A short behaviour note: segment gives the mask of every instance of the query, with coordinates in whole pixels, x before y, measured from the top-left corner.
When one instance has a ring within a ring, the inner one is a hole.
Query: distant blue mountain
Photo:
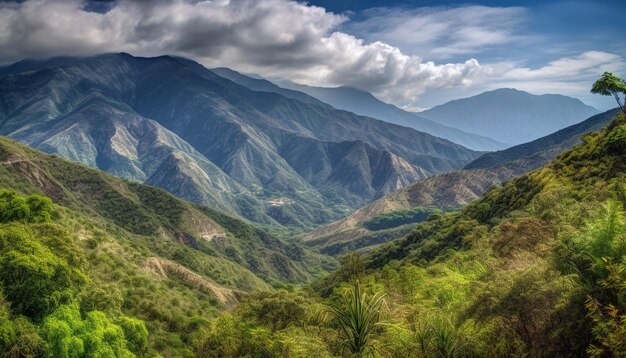
[[[507,145],[487,137],[470,133],[426,119],[419,115],[402,109],[393,105],[383,102],[368,92],[345,86],[332,88],[305,86],[287,82],[280,82],[280,86],[305,93],[336,108],[346,110],[361,115],[412,128],[457,143],[474,150],[491,151],[506,148]]]
[[[581,122],[530,142],[521,144],[504,150],[487,153],[467,165],[464,169],[483,169],[492,168],[516,161],[533,159],[537,167],[546,163],[555,158],[561,153],[577,144],[581,142],[581,138],[584,134],[592,132],[598,132],[605,126],[611,122],[619,112],[617,108],[593,116]]]
[[[486,92],[472,97],[454,100],[420,113],[425,118],[469,132],[489,137],[498,141],[515,145],[531,141],[582,121],[598,113],[596,109],[583,103],[577,99],[557,94],[534,95],[527,92],[507,88]]]

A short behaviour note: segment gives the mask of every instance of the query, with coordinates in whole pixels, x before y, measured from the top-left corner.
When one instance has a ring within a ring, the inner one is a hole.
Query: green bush
[[[608,154],[615,155],[622,155],[626,153],[626,125],[621,125],[616,127],[609,133],[607,135],[604,141],[604,146]]]
[[[104,313],[97,311],[89,312],[83,320],[77,305],[66,305],[59,308],[44,320],[41,330],[41,335],[47,343],[49,357],[77,357],[81,356],[92,357],[134,357],[130,349],[135,347],[139,353],[143,348],[147,339],[147,332],[141,322],[136,320],[122,320],[132,337],[132,342],[128,341],[122,326],[114,324]]]
[[[34,222],[32,223],[46,222],[51,219],[52,203],[49,198],[39,195],[33,195],[26,197],[17,195],[14,191],[2,190],[4,191],[0,191],[0,221],[5,223],[15,221]]]
[[[0,278],[6,297],[11,303],[11,307],[14,312],[39,320],[59,306],[70,302],[87,282],[87,278],[81,270],[72,266],[64,259],[34,238],[30,230],[16,226],[0,228]]]
[[[242,316],[259,324],[269,327],[273,331],[281,330],[291,325],[296,325],[302,323],[305,315],[305,306],[304,308],[305,299],[299,295],[283,291],[271,292],[265,291],[253,294],[246,299],[245,304],[242,309]]]
[[[122,316],[118,321],[118,323],[121,327],[124,333],[125,337],[127,341],[128,348],[132,351],[137,353],[142,352],[146,349],[148,342],[148,331],[143,321],[133,318]]]

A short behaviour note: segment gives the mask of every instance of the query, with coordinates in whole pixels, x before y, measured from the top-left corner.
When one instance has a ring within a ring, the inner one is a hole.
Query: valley
[[[500,3],[481,0],[434,2],[395,0],[380,1],[276,0],[262,1],[0,0],[0,358],[389,358],[626,357],[626,57],[621,26],[626,3],[606,0]]]
[[[408,221],[398,225],[388,225],[377,230],[370,230],[364,225],[367,221],[387,215],[398,214],[417,208],[425,208],[445,210],[453,210],[464,206],[479,198],[490,189],[523,174],[539,167],[558,157],[561,153],[580,142],[580,137],[587,133],[601,130],[618,114],[618,110],[613,110],[590,117],[586,120],[534,141],[504,150],[485,154],[467,165],[463,169],[434,176],[417,182],[364,206],[345,218],[323,226],[302,236],[303,243],[318,249],[322,252],[334,255],[341,254],[355,250],[367,250],[377,245],[406,235],[418,221]],[[423,216],[420,221],[427,219]]]

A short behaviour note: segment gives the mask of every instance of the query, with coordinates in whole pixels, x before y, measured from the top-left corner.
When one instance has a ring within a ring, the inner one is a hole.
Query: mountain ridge
[[[337,109],[346,110],[357,114],[374,118],[387,122],[411,128],[461,144],[471,149],[479,151],[501,149],[507,145],[488,138],[464,132],[455,128],[445,126],[421,117],[413,113],[407,112],[395,106],[382,102],[369,93],[349,87],[328,88],[305,86],[283,81],[278,82],[283,88],[269,81],[252,78],[230,69],[222,68],[211,69],[219,75],[245,86],[263,91],[280,93],[297,98],[303,98],[304,93],[307,101],[314,101],[329,104]],[[351,100],[347,101],[342,99],[347,97]]]
[[[511,88],[501,88],[476,95],[471,97],[456,99],[419,113],[424,117],[442,124],[447,125],[515,145],[531,141],[577,123],[599,112],[595,109],[574,98],[556,94],[549,94],[537,95]]]
[[[325,225],[299,237],[308,246],[318,248],[323,253],[337,255],[353,250],[369,250],[378,245],[407,234],[415,224],[390,228],[377,232],[363,227],[363,223],[386,214],[395,212],[400,213],[416,208],[434,208],[446,210],[455,209],[466,205],[479,198],[491,188],[540,167],[554,159],[563,152],[581,142],[581,137],[589,132],[599,131],[610,122],[619,112],[617,108],[591,117],[586,120],[531,142],[497,152],[486,153],[462,169],[426,178],[396,191],[361,208],[344,218]]]
[[[573,146],[580,141],[581,135],[590,132],[595,132],[599,130],[618,114],[618,109],[613,109],[593,116],[581,122],[565,128],[533,141],[499,151],[485,154],[465,166],[466,169],[483,168],[487,168],[492,167],[527,157],[543,155],[553,158],[568,148]]]
[[[0,133],[49,151],[57,153],[138,181],[148,181],[186,199],[213,206],[264,224],[306,228],[328,221],[395,189],[397,185],[367,182],[375,177],[367,173],[371,165],[379,164],[403,185],[422,177],[462,166],[477,158],[479,153],[442,139],[369,118],[338,110],[314,100],[304,102],[275,93],[253,91],[220,76],[190,60],[168,56],[141,58],[122,53],[82,58],[66,58],[18,63],[5,69],[0,80],[0,101],[5,104],[0,111]],[[347,159],[336,163],[360,169],[362,182],[355,186],[345,180],[315,183],[319,188],[306,181],[291,165],[301,168],[307,163],[290,163],[278,153],[283,143],[299,136],[314,141],[339,143],[362,141],[372,148],[369,153],[388,152],[382,161],[370,161],[366,155],[352,156],[364,164],[352,163],[348,152],[333,154]],[[150,139],[119,124],[130,119],[141,124],[134,127],[151,127],[153,132],[168,133],[167,151],[150,150]],[[109,122],[109,132],[99,130],[89,122]],[[167,182],[168,172],[182,184]],[[61,137],[74,139],[75,148]],[[137,150],[142,148],[147,155],[139,158]],[[151,176],[158,167],[158,175]],[[162,153],[157,159],[153,153]]]

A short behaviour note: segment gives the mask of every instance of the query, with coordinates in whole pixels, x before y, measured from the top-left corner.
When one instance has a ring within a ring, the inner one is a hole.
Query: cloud
[[[208,66],[225,66],[270,77],[280,77],[312,85],[348,85],[371,91],[386,100],[405,104],[413,101],[426,90],[454,86],[467,86],[489,74],[491,70],[473,58],[456,63],[437,64],[415,55],[407,55],[398,48],[379,41],[368,42],[338,30],[348,20],[345,16],[331,13],[322,8],[287,0],[257,0],[167,1],[152,0],[140,1],[118,0],[104,13],[90,11],[86,3],[76,0],[29,0],[21,3],[0,3],[0,61],[9,62],[26,57],[46,57],[58,55],[85,55],[106,52],[124,51],[139,55],[175,54],[192,58]]]
[[[367,39],[375,38],[408,51],[432,58],[446,59],[452,56],[463,55],[472,55],[486,48],[529,40],[529,36],[522,36],[517,33],[518,28],[526,21],[527,9],[520,7],[461,6],[453,8],[447,7],[424,7],[411,9],[403,8],[376,8],[365,11],[363,20],[352,23],[348,25],[349,30]]]
[[[530,39],[517,33],[526,16],[526,10],[518,7],[461,6],[456,8],[376,9],[365,11],[365,20],[352,20],[343,15],[331,13],[322,8],[288,0],[117,0],[100,7],[81,0],[29,0],[21,2],[0,2],[0,63],[9,63],[24,58],[37,58],[61,55],[84,55],[123,51],[142,56],[169,54],[189,57],[209,67],[224,66],[270,78],[281,78],[309,85],[328,86],[348,85],[369,91],[385,101],[411,109],[431,106],[464,94],[506,86],[541,93],[552,92],[584,96],[590,83],[605,69],[620,73],[626,68],[623,58],[610,52],[590,51],[558,59],[535,68],[518,62],[481,63],[469,55],[500,46],[517,47]],[[445,57],[461,55],[459,60],[437,63],[426,59]]]
[[[625,69],[626,65],[623,59],[619,56],[615,54],[599,51],[588,51],[579,55],[570,57],[564,57],[550,62],[544,66],[536,69],[532,69],[524,67],[518,68],[514,68],[504,73],[503,79],[522,80],[527,81],[540,79],[545,81],[574,79],[578,80],[585,77],[595,77],[606,71],[620,71]]]
[[[589,95],[590,86],[604,71],[623,73],[626,69],[626,62],[621,56],[611,53],[600,51],[587,51],[577,55],[558,58],[538,68],[521,67],[513,63],[492,64],[494,71],[498,74],[489,80],[488,88],[512,87],[535,93],[559,93],[594,100],[594,97]]]

